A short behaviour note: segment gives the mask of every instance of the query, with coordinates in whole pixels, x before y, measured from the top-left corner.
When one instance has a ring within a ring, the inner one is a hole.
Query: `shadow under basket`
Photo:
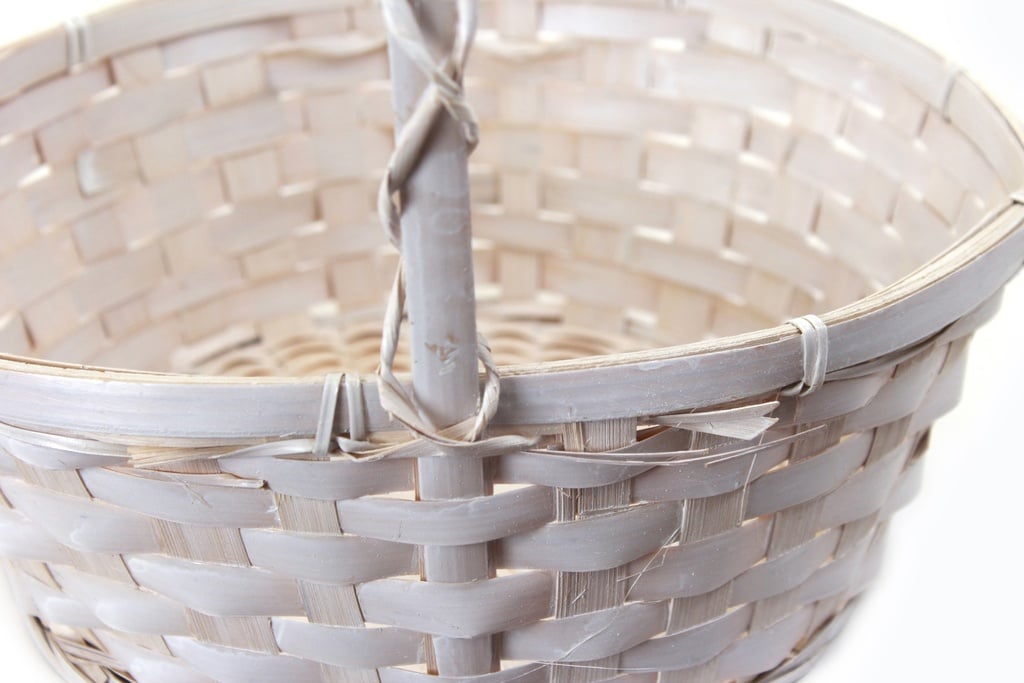
[[[502,399],[489,434],[531,436],[536,446],[463,459],[458,470],[479,494],[455,500],[422,500],[420,470],[455,456],[420,447],[383,459],[312,449],[325,405],[343,442],[393,443],[411,438],[380,408],[376,378],[382,311],[398,260],[374,217],[376,191],[394,140],[387,51],[379,7],[364,0],[164,1],[120,6],[21,42],[0,56],[0,298],[0,545],[21,607],[67,681],[156,683],[423,683],[452,680],[503,683],[794,681],[806,674],[876,569],[887,519],[916,493],[930,425],[957,402],[969,337],[995,311],[1000,291],[1024,260],[1024,148],[1009,122],[960,70],[911,40],[836,5],[807,0],[665,2],[486,0],[465,86],[481,122],[481,142],[470,165],[479,321],[501,366]],[[484,563],[486,578],[461,582],[428,581],[424,568],[447,554]],[[345,373],[336,404],[324,400],[327,373]],[[827,326],[819,334],[784,321],[814,314]],[[827,369],[823,383],[809,380],[805,365]]]

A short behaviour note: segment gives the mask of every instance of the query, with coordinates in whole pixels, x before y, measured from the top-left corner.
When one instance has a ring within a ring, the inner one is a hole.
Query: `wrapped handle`
[[[469,186],[467,162],[478,136],[476,119],[464,96],[462,77],[476,25],[476,3],[471,0],[444,0],[420,3],[417,11],[408,0],[384,0],[383,7],[391,58],[397,140],[379,196],[380,219],[402,257],[386,313],[381,352],[381,401],[384,408],[416,434],[440,443],[477,441],[498,407],[498,377],[485,343],[477,335],[472,255]],[[405,312],[410,322],[413,381],[411,393],[397,380],[392,369]],[[478,359],[487,367],[488,385],[480,395]]]
[[[488,370],[488,387],[481,396],[478,369],[478,349],[487,349],[477,339],[470,217],[468,156],[476,142],[476,122],[462,92],[462,72],[476,26],[475,0],[383,0],[388,37],[397,130],[396,148],[381,190],[380,207],[383,222],[402,257],[386,314],[379,371],[381,406],[415,433],[438,447],[417,461],[417,496],[422,500],[466,499],[488,495],[492,490],[482,459],[451,452],[454,446],[473,449],[487,446],[479,440],[497,407],[498,378],[488,351],[482,354]],[[420,573],[425,580],[443,583],[473,583],[489,579],[492,573],[486,543],[464,546],[423,546]],[[431,670],[443,676],[470,677],[494,672],[498,661],[491,637],[462,638],[431,637],[428,650]],[[411,393],[395,378],[392,367],[405,309],[409,315],[413,374]],[[394,199],[401,194],[401,213]]]

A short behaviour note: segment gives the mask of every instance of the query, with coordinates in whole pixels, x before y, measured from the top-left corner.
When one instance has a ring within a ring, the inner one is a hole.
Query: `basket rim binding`
[[[323,384],[322,378],[225,378],[73,365],[0,354],[0,421],[30,429],[77,434],[109,434],[115,424],[117,436],[251,441],[267,437],[310,437],[315,434]],[[759,396],[799,382],[803,373],[801,334],[787,324],[746,334],[644,351],[502,367],[502,400],[494,426],[534,425],[666,414]],[[962,239],[916,271],[868,297],[820,316],[830,329],[829,373],[856,374],[856,367],[898,353],[943,333],[950,324],[983,305],[1019,270],[1024,252],[1024,191],[1018,190]],[[337,7],[337,0],[275,0],[223,2],[212,7],[203,0],[139,0],[109,7],[9,45],[0,61],[0,97],[5,98],[85,62],[104,59],[151,43],[232,24]],[[758,0],[758,11],[775,13],[841,39],[847,32],[874,62],[896,72],[901,81],[950,117],[950,100],[968,93],[983,104],[989,124],[999,127],[997,144],[1012,145],[1013,169],[1001,177],[1008,188],[1024,187],[1024,136],[1000,107],[955,65],[903,33],[832,0]],[[366,429],[372,432],[398,428],[379,406],[375,379],[362,384]],[[337,429],[349,431],[347,397],[338,397]],[[745,0],[725,0],[741,9]],[[86,397],[94,409],[80,410]],[[612,393],[617,401],[601,400]]]

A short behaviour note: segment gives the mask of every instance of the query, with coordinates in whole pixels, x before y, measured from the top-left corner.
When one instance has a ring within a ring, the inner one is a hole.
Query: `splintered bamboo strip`
[[[1000,291],[1024,260],[1024,144],[1000,111],[956,67],[901,35],[819,0],[651,2],[631,0],[480,0],[480,30],[465,80],[440,44],[467,2],[394,3],[417,10],[432,50],[413,65],[372,0],[169,0],[128,3],[24,41],[0,54],[0,351],[0,390],[0,552],[34,633],[68,681],[419,683],[480,677],[483,683],[796,681],[816,661],[877,569],[888,519],[917,492],[932,423],[956,404],[970,338],[997,310]],[[406,220],[398,242],[408,260],[409,321],[389,365],[420,405],[399,406],[377,380],[388,291],[401,260],[373,213],[383,172]],[[419,157],[387,164],[418,106],[436,117]],[[496,414],[494,372],[477,377],[476,323],[501,367]],[[479,115],[480,144],[466,167],[472,130],[467,101]]]

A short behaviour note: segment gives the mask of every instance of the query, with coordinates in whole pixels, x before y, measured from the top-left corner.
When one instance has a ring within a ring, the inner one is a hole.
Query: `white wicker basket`
[[[0,123],[5,241],[0,277],[6,309],[0,339],[11,356],[0,361],[0,542],[25,611],[71,680],[268,681],[791,681],[801,677],[846,619],[847,607],[874,572],[887,518],[914,494],[931,422],[956,402],[968,338],[994,312],[1000,291],[1024,259],[1024,149],[1017,134],[972,82],[932,52],[847,10],[820,1],[486,0],[466,86],[481,121],[481,144],[469,168],[475,240],[429,233],[438,211],[437,177],[447,177],[446,221],[466,210],[456,169],[468,152],[453,122],[439,124],[421,152],[429,166],[393,179],[408,191],[404,230],[413,333],[412,384],[423,412],[441,426],[463,419],[479,400],[472,336],[426,337],[474,325],[473,287],[440,284],[473,282],[458,253],[475,265],[478,319],[501,366],[500,401],[488,376],[476,435],[471,420],[441,435],[374,382],[384,297],[398,257],[374,223],[373,202],[393,137],[387,54],[379,9],[369,0],[148,0],[109,10],[23,42],[0,57]],[[399,120],[405,125],[419,91],[399,89]],[[418,80],[398,45],[395,81]],[[452,67],[447,104],[458,110],[459,68]],[[405,349],[384,368],[410,368]]]

